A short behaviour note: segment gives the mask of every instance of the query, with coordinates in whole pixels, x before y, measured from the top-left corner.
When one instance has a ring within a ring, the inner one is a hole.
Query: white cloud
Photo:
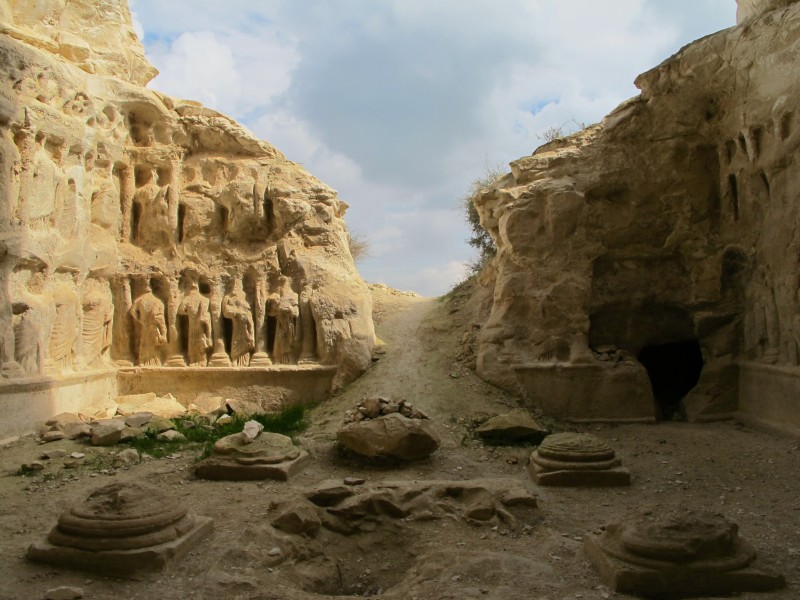
[[[576,122],[594,122],[637,91],[631,83],[637,74],[654,66],[692,38],[734,24],[734,0],[616,0],[612,3],[593,0],[506,0],[501,5],[475,0],[337,0],[336,4],[325,0],[225,0],[135,0],[133,7],[146,32],[145,45],[151,59],[162,73],[152,86],[169,93],[198,100],[234,116],[334,188],[352,206],[346,217],[351,231],[367,237],[372,255],[359,266],[366,279],[437,295],[463,276],[463,264],[472,258],[467,228],[456,206],[472,180],[483,174],[487,165],[503,164],[534,151],[547,127],[576,128]]]
[[[150,57],[159,69],[160,73],[151,85],[157,89],[169,94],[199,101],[208,106],[224,112],[235,112],[241,95],[242,78],[239,73],[230,48],[219,40],[212,31],[184,32],[167,46],[161,46],[151,50]]]

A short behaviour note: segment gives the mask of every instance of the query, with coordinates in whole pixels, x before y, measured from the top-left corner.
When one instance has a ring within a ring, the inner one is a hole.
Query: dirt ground
[[[463,347],[473,333],[474,307],[461,294],[448,301],[420,298],[375,287],[377,331],[382,342],[374,365],[363,378],[310,412],[310,425],[300,440],[313,455],[313,463],[290,482],[207,482],[193,476],[194,452],[184,450],[166,459],[148,459],[127,469],[111,469],[110,458],[120,448],[93,448],[83,443],[60,441],[42,446],[29,436],[0,449],[0,599],[38,599],[49,589],[60,585],[81,586],[87,599],[307,599],[350,596],[396,599],[589,599],[622,598],[603,585],[582,551],[582,539],[628,509],[662,502],[719,511],[739,524],[741,533],[758,551],[760,562],[787,576],[787,588],[772,594],[742,594],[740,598],[793,599],[800,596],[800,440],[725,422],[709,424],[665,423],[654,425],[554,425],[557,429],[590,431],[611,441],[634,477],[630,488],[604,489],[538,488],[530,484],[540,506],[521,515],[513,527],[498,522],[479,526],[452,517],[423,522],[387,521],[373,531],[346,536],[322,530],[314,537],[292,536],[271,528],[277,503],[289,501],[322,480],[358,476],[370,481],[401,480],[508,478],[529,482],[526,466],[531,447],[486,447],[471,436],[474,423],[517,406],[517,400],[480,381],[471,370]],[[86,497],[92,490],[115,480],[141,480],[183,498],[195,513],[215,519],[215,531],[169,571],[135,580],[118,580],[27,562],[24,557],[27,546],[47,535],[59,513]],[[333,442],[344,411],[372,394],[411,400],[432,417],[443,437],[443,446],[426,461],[393,467],[366,464],[340,455]],[[37,459],[42,451],[59,448],[88,454],[80,469],[64,469],[62,458],[48,461],[45,469],[27,477],[15,474],[21,464]]]

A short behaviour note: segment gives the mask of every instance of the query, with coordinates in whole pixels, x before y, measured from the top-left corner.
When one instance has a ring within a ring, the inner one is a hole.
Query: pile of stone
[[[786,585],[783,576],[763,571],[755,566],[756,554],[750,545],[738,536],[738,526],[721,515],[684,508],[651,507],[628,514],[622,521],[609,524],[602,535],[588,537],[585,542],[586,552],[608,586],[620,593],[656,597],[726,596],[743,592],[773,591]]]
[[[143,572],[161,571],[172,562],[180,559],[213,529],[212,519],[190,514],[186,505],[174,498],[165,495],[161,490],[138,483],[112,483],[95,491],[83,502],[62,514],[45,541],[33,544],[28,548],[27,557],[35,561],[102,573],[104,575],[127,577]]]
[[[382,397],[376,398],[365,398],[353,409],[347,410],[344,415],[344,420],[345,424],[373,419],[392,414],[398,413],[407,418],[412,419],[428,419],[429,417],[412,403],[404,399],[398,401],[392,400]]]
[[[337,434],[337,439],[341,446],[363,457],[406,461],[423,459],[435,451],[441,444],[439,435],[427,415],[406,400],[395,401],[384,398],[371,398],[362,400],[356,408],[345,412],[344,424]]]
[[[561,433],[547,436],[537,450],[532,453],[529,465],[529,471],[533,479],[538,485],[549,486],[614,486],[630,484],[630,472],[623,467],[613,448],[605,441],[591,434],[579,433]]]
[[[87,438],[93,446],[111,446],[121,442],[127,442],[133,439],[143,437],[147,432],[155,433],[158,440],[166,442],[184,441],[184,436],[175,430],[175,423],[171,420],[154,414],[150,412],[139,412],[107,419],[94,419],[87,421],[83,420],[81,416],[70,413],[62,413],[47,421],[45,430],[39,432],[39,439],[44,442],[52,442],[64,439],[74,440]]]
[[[291,438],[277,433],[264,432],[262,424],[251,420],[245,424],[242,432],[223,437],[215,443],[210,457],[198,463],[196,467],[197,476],[205,479],[220,480],[261,480],[268,479],[286,481],[305,467],[310,460],[309,453],[295,445]]]
[[[517,479],[480,479],[464,481],[439,480],[425,481],[390,481],[364,486],[361,481],[331,480],[323,482],[305,493],[306,503],[290,502],[273,521],[273,525],[282,531],[295,534],[312,534],[322,527],[332,531],[348,535],[364,530],[372,530],[377,522],[387,519],[403,519],[407,521],[425,521],[443,518],[459,518],[475,525],[514,525],[517,521],[512,511],[538,508],[536,497]]]

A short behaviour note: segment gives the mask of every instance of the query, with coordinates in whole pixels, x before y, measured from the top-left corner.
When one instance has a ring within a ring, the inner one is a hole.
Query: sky
[[[234,118],[335,189],[350,208],[345,217],[350,233],[367,241],[370,255],[357,264],[365,280],[431,296],[443,294],[467,275],[467,264],[476,258],[460,202],[474,181],[491,169],[508,170],[508,162],[532,153],[550,127],[572,132],[581,124],[596,123],[619,103],[639,93],[632,84],[637,74],[652,68],[692,40],[735,24],[735,0],[224,0],[130,0],[135,24],[149,59],[161,72],[148,86],[173,96],[197,100]]]

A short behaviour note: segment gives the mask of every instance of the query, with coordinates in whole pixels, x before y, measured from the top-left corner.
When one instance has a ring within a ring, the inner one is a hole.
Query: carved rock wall
[[[798,236],[800,105],[796,92],[800,54],[800,5],[794,3],[694,43],[635,81],[642,94],[622,104],[599,124],[565,139],[552,142],[511,164],[511,171],[476,202],[482,222],[498,246],[493,308],[481,336],[477,371],[486,379],[509,390],[524,391],[532,401],[568,418],[644,418],[653,414],[653,401],[643,366],[635,360],[646,347],[696,340],[704,362],[699,384],[685,400],[694,417],[725,414],[750,405],[758,413],[757,399],[739,397],[739,365],[782,365],[800,375],[800,240]],[[784,385],[779,404],[786,409],[774,419],[792,418],[800,427],[800,404]],[[609,362],[610,351],[621,358]],[[580,400],[573,391],[589,394]]]
[[[125,367],[250,367],[304,364],[338,365],[334,386],[350,381],[369,365],[374,338],[370,293],[354,267],[343,217],[347,206],[331,189],[229,118],[194,102],[170,98],[142,87],[155,74],[131,28],[127,4],[122,0],[41,2],[30,0],[0,0],[0,262],[0,358],[4,379],[55,378],[76,372]]]

